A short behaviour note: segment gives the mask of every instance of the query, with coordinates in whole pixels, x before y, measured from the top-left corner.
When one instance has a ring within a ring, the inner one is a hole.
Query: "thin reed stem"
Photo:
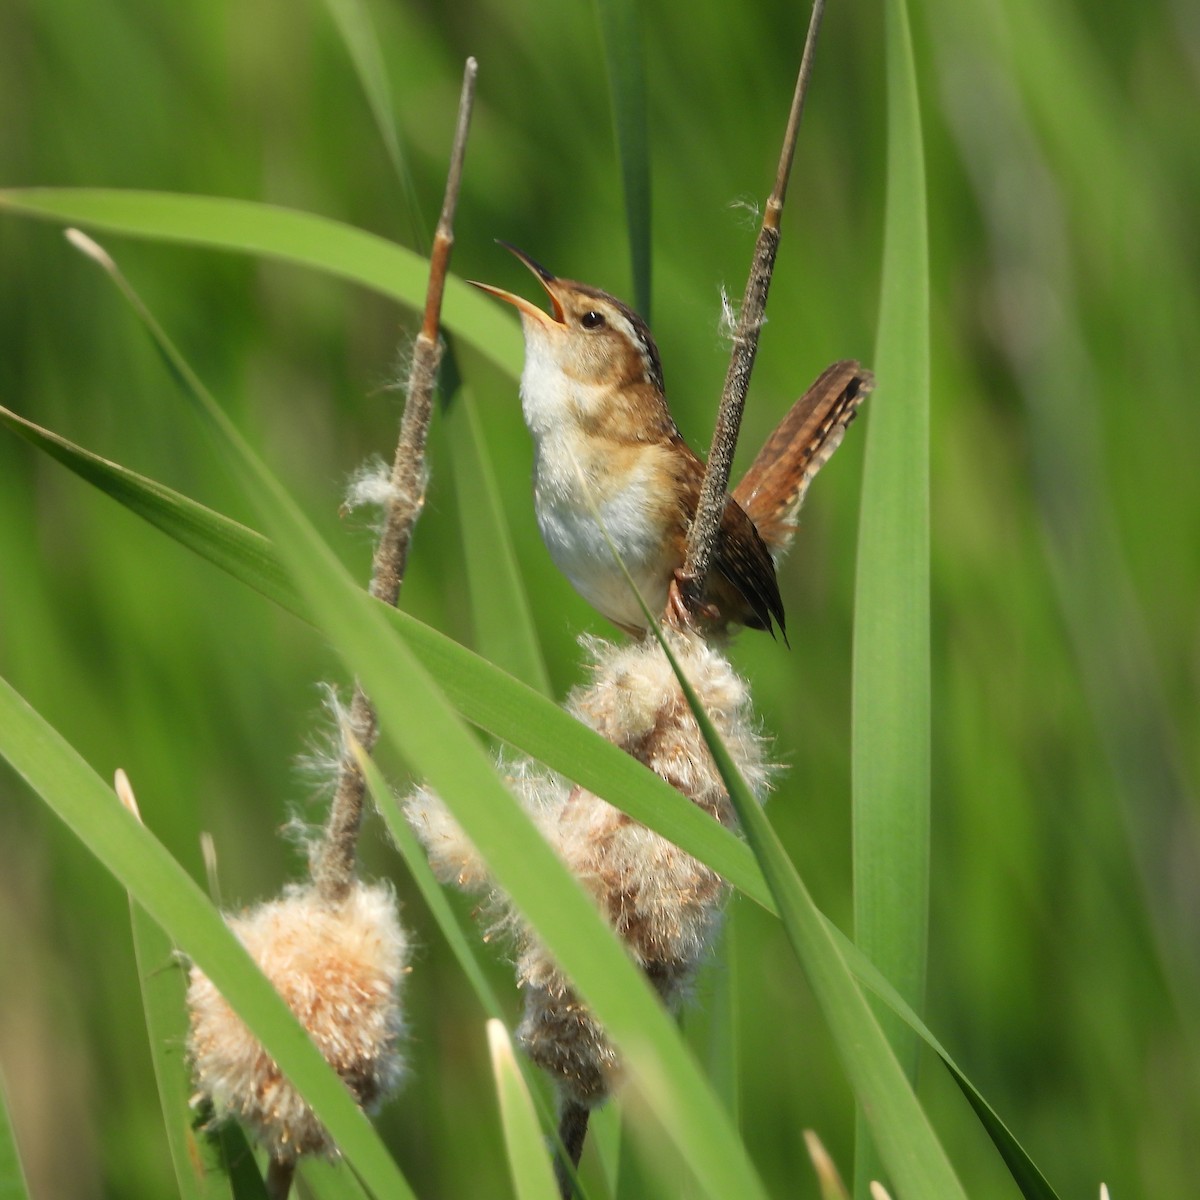
[[[286,1200],[290,1194],[295,1172],[295,1162],[272,1158],[269,1163],[265,1181],[265,1189],[268,1200]]]
[[[561,1200],[570,1200],[574,1194],[575,1176],[583,1150],[588,1127],[590,1112],[588,1108],[569,1099],[564,1099],[560,1116],[558,1133],[561,1149],[555,1157],[555,1173]],[[564,1152],[569,1161],[569,1166],[563,1156]]]
[[[774,186],[766,206],[739,315],[714,435],[695,519],[690,529],[681,590],[686,602],[694,611],[703,593],[725,508],[729,478],[760,334],[780,237],[780,222],[818,36],[826,0],[815,0],[784,138]]]
[[[392,606],[398,602],[414,528],[423,505],[427,475],[425,452],[438,367],[441,361],[440,316],[445,280],[454,243],[453,224],[460,189],[466,142],[474,98],[477,62],[469,57],[465,66],[457,123],[442,209],[433,244],[424,318],[414,346],[403,417],[392,469],[383,526],[374,555],[369,590],[376,598]],[[338,782],[325,833],[311,869],[321,899],[334,904],[345,898],[354,877],[357,841],[363,814],[366,784],[351,745],[343,746],[338,772]],[[370,754],[378,737],[378,720],[370,700],[357,680],[346,724],[351,738]]]

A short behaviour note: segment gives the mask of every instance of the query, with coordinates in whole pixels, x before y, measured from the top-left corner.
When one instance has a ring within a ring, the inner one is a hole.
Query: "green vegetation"
[[[694,445],[707,444],[728,354],[718,329],[720,285],[740,293],[755,235],[732,202],[768,193],[808,16],[804,6],[569,4],[164,6],[140,0],[42,0],[0,12],[0,357],[0,406],[272,538],[273,546],[96,467],[90,485],[53,460],[71,454],[0,429],[0,750],[0,871],[0,1194],[23,1194],[8,1123],[33,1196],[230,1195],[230,1185],[189,1181],[180,1162],[227,1162],[236,1196],[255,1194],[239,1134],[210,1142],[185,1128],[180,969],[158,925],[227,980],[311,1090],[374,1195],[505,1197],[545,1191],[524,1100],[502,1121],[485,1023],[498,998],[511,1030],[520,1006],[503,953],[475,937],[470,904],[451,891],[435,909],[374,814],[363,835],[364,874],[393,879],[417,950],[405,991],[411,1076],[369,1131],[327,1076],[205,905],[201,832],[212,834],[222,905],[233,910],[274,895],[305,867],[283,824],[323,818],[324,786],[296,766],[327,724],[317,684],[363,673],[386,721],[378,763],[396,786],[428,771],[612,1030],[655,1030],[626,1053],[657,1117],[596,1118],[582,1168],[590,1196],[818,1195],[800,1131],[814,1128],[848,1178],[855,1158],[855,1085],[904,1095],[892,1058],[851,1045],[869,1023],[850,1004],[825,1025],[839,948],[874,996],[870,966],[820,931],[804,895],[846,933],[859,915],[906,998],[919,997],[925,855],[930,896],[924,1022],[1062,1196],[1185,1196],[1194,1191],[1200,995],[1195,909],[1200,488],[1197,477],[1200,280],[1197,68],[1182,5],[928,2],[910,7],[912,58],[884,8],[831,4],[818,50],[739,461],[745,464],[784,409],[828,361],[853,355],[880,372],[879,389],[814,487],[781,581],[793,650],[750,632],[732,650],[788,768],[750,853],[581,732],[558,737],[536,692],[562,697],[581,677],[579,633],[611,634],[555,571],[538,538],[529,497],[530,447],[515,394],[521,342],[512,316],[460,283],[474,277],[526,292],[532,281],[492,239],[513,241],[552,269],[632,299],[651,293],[671,405]],[[726,938],[675,1038],[594,922],[570,919],[579,895],[515,815],[473,745],[491,737],[566,760],[737,882]],[[430,489],[396,619],[377,620],[346,582],[367,580],[371,536],[360,516],[338,517],[346,477],[394,446],[404,354],[425,284],[422,253],[439,207],[465,55],[481,64],[445,318],[463,387],[434,416]],[[929,1126],[900,1099],[878,1149],[893,1164],[933,1133],[971,1200],[1048,1194],[1016,1150],[1007,1167],[937,1054],[922,1050],[916,1092]],[[76,223],[102,241],[269,475],[178,384],[109,280],[61,238]],[[919,430],[883,437],[929,380],[928,530]],[[298,1187],[316,1198],[361,1194],[347,1168],[304,1167]],[[953,1195],[933,1152],[892,1172],[934,1192]],[[134,782],[145,830],[102,787],[121,766]],[[922,566],[896,550],[929,545],[929,653],[923,646]],[[172,201],[135,193],[190,193],[294,211]],[[930,728],[930,834],[924,843],[921,780]],[[497,680],[442,634],[531,685]],[[896,769],[908,790],[899,810],[882,793]],[[713,1087],[690,1087],[685,1041]],[[541,1114],[550,1090],[527,1072]]]

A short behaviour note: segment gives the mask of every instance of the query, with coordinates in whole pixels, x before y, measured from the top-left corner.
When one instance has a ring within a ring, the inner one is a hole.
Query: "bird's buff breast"
[[[674,564],[665,560],[662,513],[650,481],[654,458],[648,446],[623,457],[607,454],[602,462],[578,452],[579,447],[542,442],[536,454],[534,481],[535,504],[540,531],[553,560],[584,598],[614,624],[635,629],[645,628],[645,617],[623,573],[615,562],[604,531],[612,541],[652,613],[663,611]]]

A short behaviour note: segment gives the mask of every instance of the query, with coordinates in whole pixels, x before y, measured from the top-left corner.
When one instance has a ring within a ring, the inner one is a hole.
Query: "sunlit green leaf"
[[[186,243],[274,259],[317,270],[370,289],[420,312],[424,307],[428,266],[426,260],[412,251],[370,233],[320,216],[279,207],[233,199],[153,192],[65,189],[0,189],[0,214],[5,211],[138,238]],[[443,324],[464,343],[476,349],[515,379],[521,373],[520,339],[508,314],[452,275],[446,284]]]
[[[493,1073],[498,1095],[511,1178],[518,1200],[556,1200],[558,1191],[531,1097],[517,1064],[511,1042],[502,1021],[488,1020],[487,1031]]]
[[[887,187],[883,269],[875,368],[879,387],[869,406],[857,562],[853,678],[853,817],[855,938],[862,949],[918,1011],[922,1007],[926,966],[929,881],[930,702],[929,564],[929,289],[923,141],[906,0],[887,0],[886,13],[888,124]],[[896,1018],[884,1013],[883,1024],[910,1079],[915,1078],[918,1041]],[[865,1199],[868,1181],[877,1174],[867,1138],[859,1136],[855,1195]]]
[[[360,589],[237,431],[113,263],[99,247],[79,243],[105,269],[142,320],[170,370],[273,532],[284,562],[338,654],[371,695],[384,738],[435,787],[488,865],[491,874],[527,919],[624,1054],[630,1085],[638,1089],[708,1195],[760,1197],[765,1194],[744,1148],[660,1002],[579,883],[564,866],[499,779],[485,753],[462,724],[437,685],[402,640],[390,635],[381,606]]]
[[[220,1140],[199,1130],[197,1115],[188,1102],[193,1089],[184,1047],[187,1029],[185,999],[186,987],[184,963],[163,930],[131,896],[130,901],[131,929],[148,1036],[166,1134],[181,1200],[229,1200],[232,1185],[223,1167]]]
[[[770,903],[766,887],[747,847],[628,755],[595,734],[556,705],[481,658],[403,612],[385,608],[385,614],[466,719],[613,802],[629,814],[689,851],[757,901]],[[270,543],[259,534],[167,488],[84,450],[0,407],[0,421],[159,528],[293,613],[309,621],[308,609],[289,583]]]
[[[0,753],[113,876],[214,983],[297,1088],[301,1090],[342,1151],[379,1196],[410,1196],[411,1191],[364,1114],[214,907],[162,845],[119,801],[65,740],[28,706],[6,681],[0,679]]]

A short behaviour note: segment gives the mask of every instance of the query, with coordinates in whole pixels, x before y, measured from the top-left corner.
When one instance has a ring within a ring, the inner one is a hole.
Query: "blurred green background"
[[[1200,948],[1195,789],[1200,770],[1200,477],[1195,468],[1200,368],[1200,19],[1187,3],[926,0],[912,9],[925,124],[932,252],[934,824],[929,1022],[1065,1197],[1193,1195],[1200,1162]],[[503,236],[558,271],[627,296],[632,289],[601,39],[594,6],[514,2],[372,4],[421,211],[410,213],[336,30],[322,4],[16,0],[0,8],[0,184],[147,188],[241,197],[314,211],[407,243],[437,218],[463,57],[480,58],[479,97],[459,212],[454,271],[530,293],[531,281],[492,241]],[[150,827],[201,878],[199,831],[212,833],[226,905],[268,897],[303,867],[279,832],[291,813],[319,820],[321,789],[296,766],[324,728],[317,683],[341,675],[317,638],[7,434],[0,438],[0,671],[104,774],[128,770]],[[173,1188],[141,1016],[124,894],[6,768],[0,768],[0,1061],[35,1196],[159,1197]],[[368,294],[291,267],[192,249],[102,237],[201,375],[364,580],[371,532],[337,511],[346,477],[371,454],[390,455],[400,403],[393,384],[413,317]],[[653,322],[679,424],[698,447],[708,440],[727,353],[718,331],[719,287],[740,294],[755,233],[736,201],[766,198],[808,15],[806,6],[695,3],[642,7],[653,174]],[[833,358],[872,359],[884,198],[882,10],[831,5],[825,22],[743,442],[746,461],[793,397]],[[0,213],[0,404],[244,520],[251,517],[123,304],[54,227]],[[849,925],[849,672],[861,429],[857,426],[814,489],[782,580],[793,650],[748,633],[734,649],[789,769],[769,812],[822,908]],[[732,905],[732,955],[713,964],[688,1021],[703,1055],[705,994],[722,972],[735,982],[742,1131],[773,1195],[816,1195],[799,1130],[814,1127],[847,1170],[852,1156],[853,1105],[803,980],[775,922],[746,902]],[[370,871],[394,877],[420,948],[410,983],[413,1078],[380,1122],[420,1196],[509,1196],[480,1013],[373,821],[363,851]],[[512,381],[466,357],[557,694],[580,679],[578,633],[609,632],[554,571],[536,533],[529,494],[530,450]],[[441,418],[432,431],[433,477],[402,603],[468,645],[474,636],[448,444]],[[1017,1195],[957,1091],[931,1060],[921,1090],[972,1198]],[[510,971],[496,954],[494,980],[511,997]]]

